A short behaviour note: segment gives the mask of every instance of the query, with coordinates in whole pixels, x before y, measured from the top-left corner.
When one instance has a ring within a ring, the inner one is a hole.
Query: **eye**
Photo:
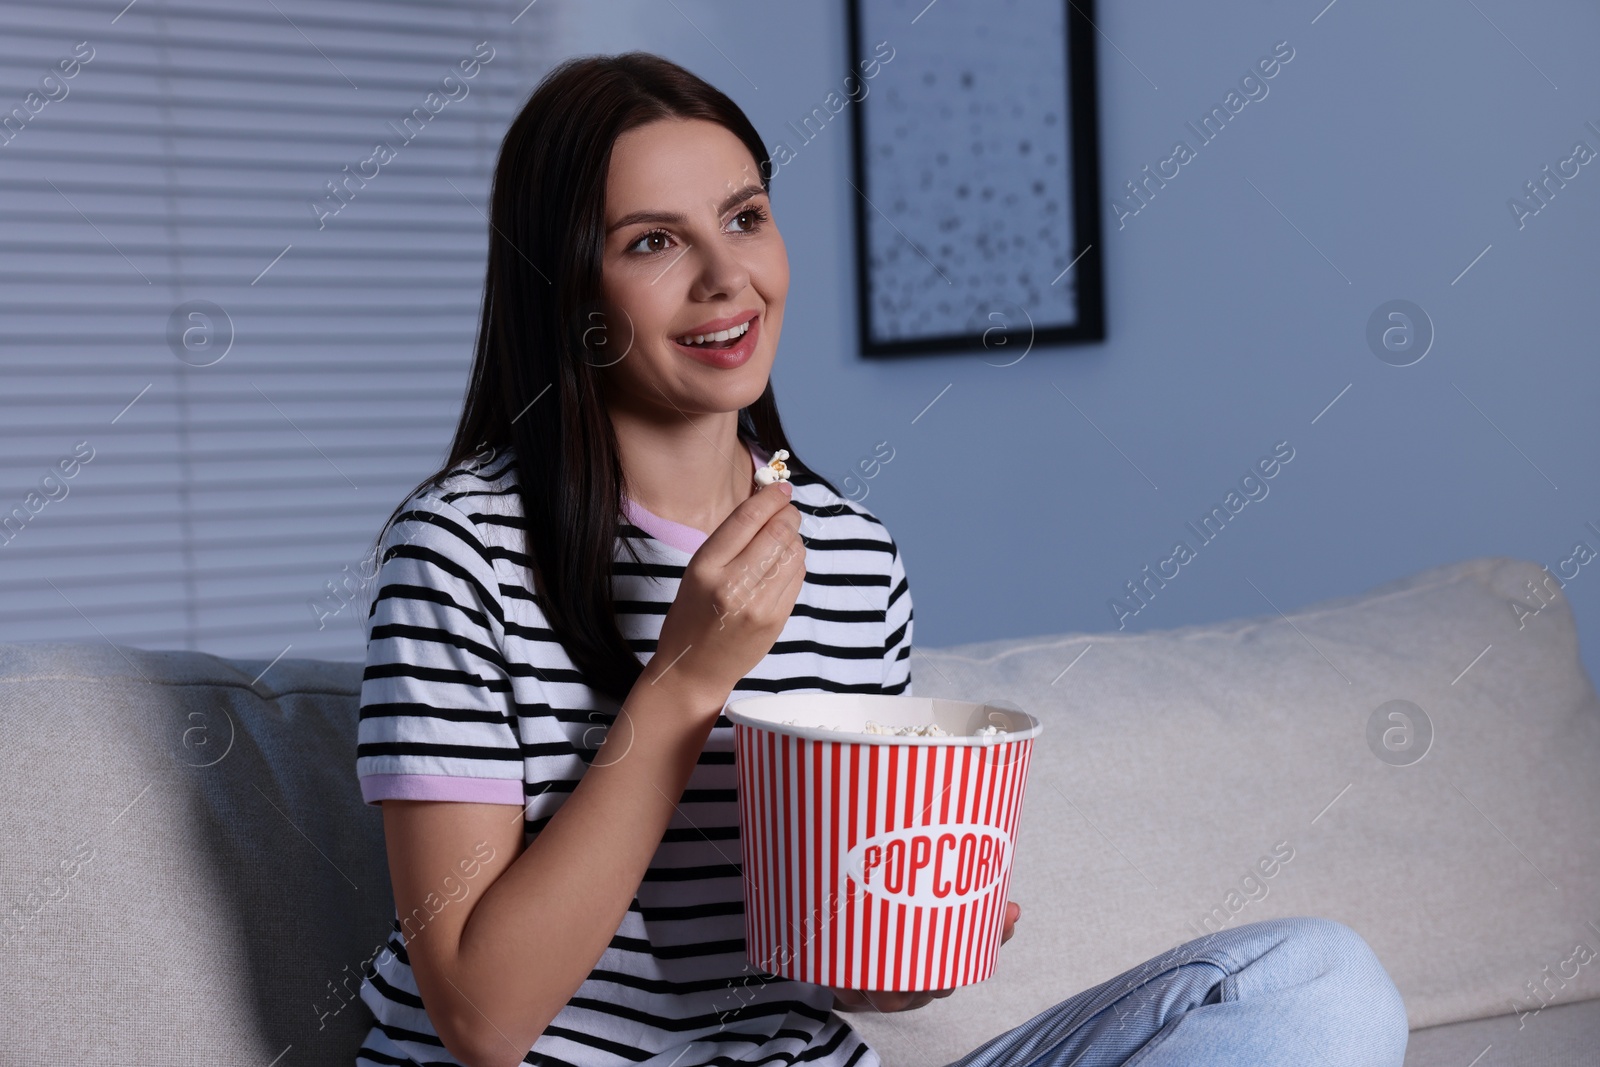
[[[657,229],[648,232],[643,235],[632,244],[627,251],[632,251],[637,248],[639,244],[650,240],[657,237],[664,239],[669,239],[670,235],[664,230]],[[664,248],[648,249],[643,254],[647,255],[664,250]]]
[[[758,231],[769,217],[766,211],[759,207],[752,207],[743,210],[736,215],[736,219],[750,216],[753,220],[748,229],[741,231],[746,233]]]

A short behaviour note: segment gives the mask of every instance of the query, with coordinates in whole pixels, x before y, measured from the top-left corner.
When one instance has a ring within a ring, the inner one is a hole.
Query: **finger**
[[[728,573],[738,575],[746,582],[765,584],[780,579],[780,567],[792,557],[796,548],[804,544],[798,534],[800,513],[791,505],[768,517],[767,521],[756,531],[743,548],[734,554],[725,568]]]
[[[894,991],[879,993],[878,1004],[881,1010],[887,1013],[899,1012],[909,1010],[915,1006],[916,994]]]
[[[858,991],[839,989],[834,991],[836,1002],[840,1010],[853,1011],[860,1011],[865,1010],[870,1006]]]
[[[782,563],[787,573],[776,594],[780,601],[791,601],[797,599],[798,587],[802,585],[806,575],[805,560],[806,556],[805,547],[801,543]]]
[[[758,490],[736,507],[726,520],[713,531],[696,553],[717,569],[725,567],[746,549],[772,517],[790,505],[790,493],[785,487],[787,483],[775,482]]]
[[[776,567],[791,558],[795,552],[804,547],[804,541],[799,532],[801,514],[791,506],[776,513],[760,531],[743,553],[734,560],[735,566],[742,561],[742,557],[754,554],[756,558],[755,566],[769,578],[776,577]]]
[[[776,544],[762,534],[745,552],[754,554],[762,543],[770,547],[760,548],[753,563],[748,563],[741,557],[735,559],[732,569],[748,575],[746,586],[752,597],[760,597],[763,602],[792,602],[791,592],[797,593],[805,574],[805,546],[796,534],[784,531]]]

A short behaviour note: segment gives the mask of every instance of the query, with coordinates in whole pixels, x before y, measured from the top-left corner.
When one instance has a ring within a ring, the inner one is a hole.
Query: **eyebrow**
[[[683,215],[675,213],[645,210],[631,213],[619,219],[606,229],[607,236],[624,227],[641,223],[660,223],[676,225],[684,224],[686,220]],[[764,195],[768,191],[760,184],[750,184],[736,191],[725,198],[719,207],[717,214],[721,215],[736,205],[759,195]]]

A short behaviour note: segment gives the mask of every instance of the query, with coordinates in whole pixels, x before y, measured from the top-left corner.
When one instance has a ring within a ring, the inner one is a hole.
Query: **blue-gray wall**
[[[1099,75],[1109,339],[1098,345],[1037,348],[1014,367],[982,354],[863,361],[856,347],[849,130],[836,120],[777,175],[774,204],[791,256],[792,280],[775,377],[790,431],[806,460],[841,478],[884,439],[896,450],[865,498],[902,544],[915,597],[918,644],[936,646],[1008,636],[1117,628],[1108,601],[1185,538],[1197,554],[1126,626],[1132,631],[1292,609],[1465,557],[1505,554],[1559,567],[1580,541],[1600,552],[1600,400],[1595,283],[1600,262],[1600,160],[1586,165],[1520,226],[1507,201],[1583,143],[1600,152],[1600,7],[1570,0],[1516,6],[1506,2],[1184,3],[1100,4]],[[770,144],[839,85],[848,68],[841,3],[736,5],[678,0],[563,9],[572,52],[649,48],[689,66],[738,100]],[[1121,230],[1109,196],[1162,158],[1261,56],[1286,39],[1295,58]],[[1367,347],[1368,316],[1392,298],[1420,304],[1437,330],[1431,352],[1411,367],[1388,366]],[[1281,440],[1295,456],[1209,545],[1186,530]],[[1600,558],[1568,582],[1591,676],[1600,677]],[[913,51],[941,33],[938,3],[891,42]]]

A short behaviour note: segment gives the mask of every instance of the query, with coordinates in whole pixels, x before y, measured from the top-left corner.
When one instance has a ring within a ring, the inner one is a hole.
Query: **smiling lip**
[[[751,310],[738,313],[734,315],[719,319],[710,320],[695,327],[670,335],[674,338],[678,337],[704,335],[718,332],[737,326],[758,316],[758,311]]]
[[[712,328],[698,327],[688,333],[701,334],[730,328],[747,321],[750,327],[734,346],[725,349],[709,348],[683,345],[674,338],[669,339],[675,348],[694,359],[715,368],[730,369],[743,365],[753,354],[758,341],[761,320],[758,313],[746,313],[739,316],[713,321],[707,325]]]

